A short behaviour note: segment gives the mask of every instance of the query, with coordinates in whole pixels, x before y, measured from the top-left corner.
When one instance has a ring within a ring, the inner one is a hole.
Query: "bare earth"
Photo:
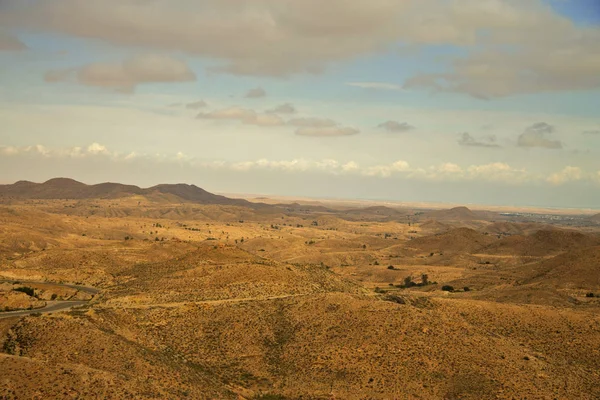
[[[319,399],[600,399],[600,226],[595,223],[545,223],[541,221],[512,220],[487,211],[460,208],[447,211],[375,206],[359,208],[301,204],[258,208],[234,204],[201,204],[168,195],[145,192],[108,198],[56,199],[10,198],[0,205],[0,279],[18,283],[0,283],[0,301],[25,311],[32,303],[50,305],[72,300],[82,308],[51,313],[0,318],[0,399],[76,398]],[[33,288],[33,297],[15,288],[25,286]],[[89,293],[81,287],[98,288]]]

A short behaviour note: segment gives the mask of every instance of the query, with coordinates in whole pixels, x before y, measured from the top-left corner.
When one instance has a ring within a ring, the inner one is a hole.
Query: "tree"
[[[421,277],[421,282],[423,286],[425,286],[429,284],[428,277],[428,275],[426,274],[422,274]]]

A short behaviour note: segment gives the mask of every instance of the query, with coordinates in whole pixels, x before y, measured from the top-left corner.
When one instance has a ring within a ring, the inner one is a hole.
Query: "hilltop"
[[[428,219],[439,220],[465,221],[470,221],[480,219],[473,211],[466,207],[462,206],[461,207],[457,207],[446,210],[441,210],[433,211],[425,213],[425,215]]]
[[[182,184],[162,184],[143,189],[137,186],[114,183],[105,183],[89,185],[67,178],[55,178],[42,183],[35,183],[27,181],[20,181],[10,185],[0,185],[0,197],[7,197],[19,199],[72,199],[76,200],[87,199],[114,199],[132,196],[146,196],[151,198],[160,195],[172,195],[176,201],[202,204],[231,205],[254,208],[264,206],[263,204],[255,203],[240,199],[231,199],[220,195],[216,195],[194,185]]]

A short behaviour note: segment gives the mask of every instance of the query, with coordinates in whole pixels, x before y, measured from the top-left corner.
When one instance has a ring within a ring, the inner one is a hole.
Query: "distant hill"
[[[107,199],[126,197],[135,195],[154,196],[158,194],[171,195],[184,202],[203,204],[230,205],[260,208],[266,205],[258,203],[252,203],[242,199],[233,199],[210,193],[194,185],[182,184],[163,184],[144,189],[133,185],[126,185],[115,183],[104,183],[93,185],[89,185],[67,178],[55,178],[42,183],[35,183],[27,181],[20,181],[10,185],[0,185],[0,197],[8,197],[20,199]]]
[[[514,222],[502,222],[495,222],[481,229],[482,232],[487,232],[493,234],[516,235],[526,235],[543,229],[547,230],[551,228],[542,224],[529,222],[522,223]]]
[[[422,223],[419,225],[422,230],[437,233],[443,232],[452,229],[450,225],[447,225],[443,223],[436,220],[426,220],[426,221]]]
[[[464,220],[475,220],[479,219],[477,215],[472,211],[468,208],[463,206],[464,207],[457,207],[450,209],[446,210],[442,210],[427,212],[425,215],[428,219],[441,220],[466,221]]]
[[[501,239],[481,250],[482,253],[491,254],[502,254],[520,256],[530,256],[541,257],[574,249],[600,245],[600,238],[597,236],[584,234],[580,232],[557,229],[544,229],[538,231],[531,235],[526,236],[522,235],[515,235]]]
[[[600,223],[600,214],[597,214],[590,217],[591,222],[592,221],[598,223]]]
[[[547,260],[545,260],[533,266],[529,277],[524,283],[539,283],[549,285],[553,287],[596,290],[600,289],[600,246],[594,246],[577,249],[569,251]]]
[[[371,206],[369,207],[345,210],[340,212],[340,216],[349,220],[379,220],[383,221],[402,220],[406,220],[407,215],[409,215],[408,210],[401,210],[384,206]]]
[[[417,248],[423,251],[430,252],[442,252],[446,253],[467,252],[473,252],[481,248],[489,245],[497,240],[493,237],[480,233],[472,229],[466,228],[458,228],[443,233],[430,236],[426,236],[412,240],[408,246]]]

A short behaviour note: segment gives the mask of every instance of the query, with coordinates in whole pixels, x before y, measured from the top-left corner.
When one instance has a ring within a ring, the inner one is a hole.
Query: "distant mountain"
[[[590,217],[591,222],[592,221],[598,223],[600,223],[600,214],[597,214]]]
[[[466,221],[464,220],[475,220],[480,219],[475,213],[468,208],[463,206],[464,207],[457,207],[447,210],[443,210],[427,212],[425,215],[428,219],[441,220]]]
[[[67,178],[55,178],[42,183],[35,183],[27,181],[20,181],[10,185],[0,185],[0,197],[8,197],[21,199],[111,199],[139,195],[150,196],[158,194],[171,195],[184,202],[204,204],[230,205],[260,208],[266,205],[258,203],[252,203],[242,199],[233,199],[210,193],[194,185],[180,184],[163,184],[145,189],[132,185],[126,185],[115,183],[104,183],[93,185],[89,185]]]

